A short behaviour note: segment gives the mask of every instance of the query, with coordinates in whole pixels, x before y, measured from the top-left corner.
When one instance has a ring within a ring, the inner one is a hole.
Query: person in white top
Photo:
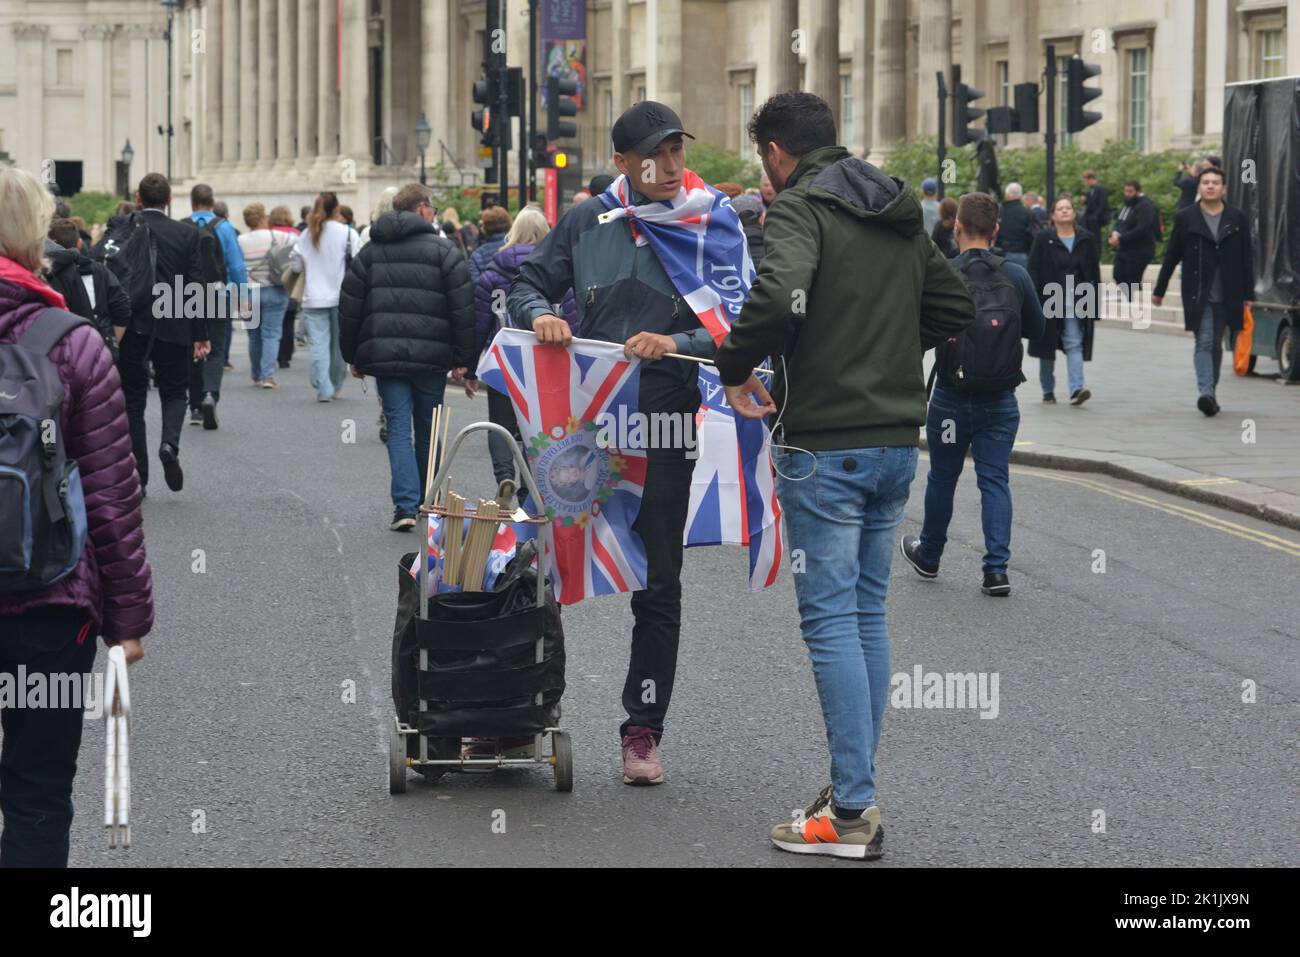
[[[300,236],[290,257],[290,266],[294,272],[306,272],[305,288],[302,299],[302,310],[308,334],[310,357],[310,380],[320,402],[329,402],[340,391],[348,371],[340,351],[338,306],[341,285],[348,265],[360,247],[358,234],[341,219],[338,197],[332,192],[323,192],[317,199],[307,221],[307,228]]]
[[[251,203],[243,209],[243,216],[249,231],[237,237],[254,297],[256,320],[248,329],[251,378],[255,386],[267,389],[279,388],[274,377],[283,324],[289,297],[279,281],[285,255],[296,242],[296,238],[272,231],[265,207],[260,203]]]

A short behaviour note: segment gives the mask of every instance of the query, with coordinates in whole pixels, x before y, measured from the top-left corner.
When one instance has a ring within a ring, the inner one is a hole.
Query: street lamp
[[[424,112],[422,111],[419,116],[415,129],[415,141],[420,154],[420,183],[426,186],[425,155],[431,141],[432,130],[428,123]]]
[[[121,164],[123,168],[124,198],[130,200],[131,196],[130,187],[130,168],[135,152],[130,143],[128,137],[121,151]]]
[[[180,0],[160,0],[161,5],[167,10],[167,28],[165,36],[167,44],[167,109],[166,126],[167,148],[167,176],[169,183],[172,178],[173,137],[174,129],[172,120],[173,116],[173,19],[175,10]]]

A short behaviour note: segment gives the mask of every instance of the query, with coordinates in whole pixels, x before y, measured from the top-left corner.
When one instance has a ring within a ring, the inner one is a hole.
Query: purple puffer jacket
[[[531,244],[519,243],[498,251],[490,264],[481,274],[475,285],[474,300],[476,327],[476,344],[475,355],[480,356],[500,328],[492,309],[493,296],[499,289],[502,305],[521,264],[536,248]],[[573,291],[569,288],[561,305],[563,316],[576,336],[577,330],[577,315]]]
[[[92,628],[109,643],[144,637],[151,629],[154,616],[150,567],[146,561],[140,504],[141,492],[129,436],[124,399],[118,373],[99,332],[90,324],[73,330],[50,353],[66,391],[59,424],[67,445],[67,456],[79,463],[88,520],[88,541],[74,572],[49,588],[30,592],[0,594],[0,617],[47,605],[70,605],[84,608],[93,618]],[[0,342],[13,342],[48,303],[39,291],[0,279]]]

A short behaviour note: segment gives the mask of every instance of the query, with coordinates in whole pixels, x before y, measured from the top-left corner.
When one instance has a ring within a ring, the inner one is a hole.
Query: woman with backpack
[[[1081,405],[1092,396],[1084,377],[1084,362],[1091,361],[1095,321],[1099,306],[1100,284],[1100,249],[1098,237],[1077,224],[1074,204],[1070,196],[1060,196],[1052,210],[1051,228],[1040,231],[1033,241],[1028,268],[1041,302],[1046,320],[1044,336],[1029,342],[1028,353],[1040,360],[1040,380],[1044,403],[1055,404],[1055,357],[1058,350],[1065,353],[1071,405]]]
[[[93,669],[97,635],[123,648],[128,665],[143,658],[141,640],[153,625],[151,573],[145,557],[140,504],[142,499],[118,373],[98,330],[66,310],[63,297],[39,279],[45,235],[55,204],[37,177],[17,167],[0,169],[0,371],[21,362],[37,374],[16,389],[17,397],[0,391],[0,413],[9,423],[0,437],[0,467],[23,476],[28,484],[68,476],[68,484],[50,485],[58,509],[44,496],[16,495],[13,477],[0,481],[0,576],[0,673],[11,681],[20,668],[26,671],[25,693],[34,675],[42,675],[52,692],[55,675],[86,675]],[[83,699],[58,706],[0,708],[4,747],[0,760],[0,808],[5,822],[0,842],[0,866],[66,867],[73,810],[72,790],[83,726]],[[62,387],[54,433],[53,454],[46,458],[38,441],[42,417],[35,391]],[[26,572],[11,570],[24,564],[37,538],[45,543],[45,559]]]
[[[290,256],[291,269],[295,272],[306,272],[305,290],[302,297],[302,309],[308,334],[310,354],[310,380],[320,402],[330,402],[340,390],[347,375],[347,367],[340,350],[338,304],[343,279],[352,258],[359,250],[359,235],[345,223],[339,211],[338,196],[332,192],[324,192],[319,195],[307,220],[307,228],[300,236]]]
[[[256,304],[253,322],[248,330],[251,380],[255,386],[266,389],[278,389],[275,379],[276,360],[283,330],[283,323],[289,300],[288,293],[280,283],[296,239],[272,228],[264,206],[260,203],[252,203],[244,208],[243,215],[248,231],[237,238],[243,254],[251,293]]]
[[[476,327],[475,356],[481,356],[503,323],[506,296],[521,264],[551,229],[541,210],[527,205],[517,216],[501,247],[480,275],[475,285],[474,300]],[[485,386],[487,392],[489,419],[518,435],[516,419],[510,399],[505,395]],[[514,476],[514,463],[509,447],[499,435],[490,434],[489,447],[495,477],[498,483]],[[576,305],[571,288],[566,293],[562,308],[564,317],[575,335],[577,331]]]

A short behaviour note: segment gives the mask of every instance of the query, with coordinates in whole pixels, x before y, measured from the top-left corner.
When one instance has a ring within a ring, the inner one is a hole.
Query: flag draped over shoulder
[[[576,339],[568,350],[538,343],[530,332],[505,328],[496,335],[477,371],[482,382],[511,398],[534,478],[552,522],[554,584],[558,602],[566,605],[597,595],[645,589],[646,559],[643,542],[632,528],[639,510],[646,471],[645,449],[617,448],[615,433],[601,427],[612,420],[625,421],[638,410],[640,359],[626,359],[622,344]]]
[[[672,283],[718,344],[723,340],[747,298],[755,272],[739,217],[727,196],[706,184],[697,174],[687,168],[678,196],[668,201],[654,201],[634,206],[628,176],[620,175],[600,197],[608,210],[599,217],[602,223],[624,218],[630,219],[637,245],[649,244]]]

